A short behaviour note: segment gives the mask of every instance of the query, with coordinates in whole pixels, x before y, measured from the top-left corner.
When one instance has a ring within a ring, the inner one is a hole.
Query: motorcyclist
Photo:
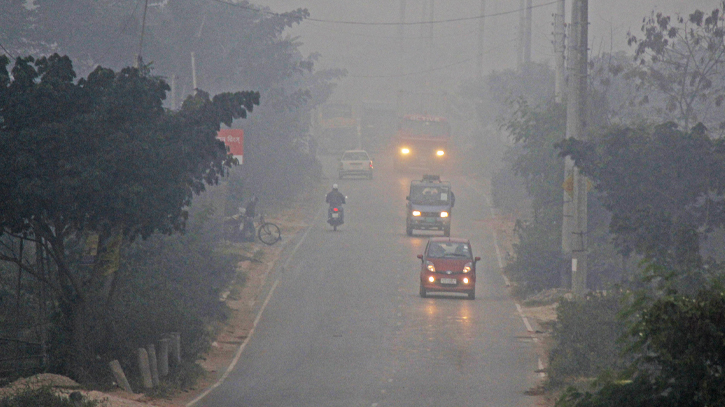
[[[337,205],[346,204],[345,197],[343,194],[339,192],[337,184],[333,184],[332,189],[326,196],[326,202],[332,207]]]

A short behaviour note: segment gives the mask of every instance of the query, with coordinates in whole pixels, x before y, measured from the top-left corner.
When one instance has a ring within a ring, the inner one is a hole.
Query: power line
[[[475,20],[517,13],[523,10],[543,7],[558,3],[556,1],[549,2],[527,8],[482,15],[449,19],[412,22],[368,22],[346,21],[307,18],[307,20],[312,21],[328,23],[354,25],[377,26],[389,26],[412,25],[442,24],[455,22]]]
[[[16,57],[15,57],[6,49],[2,43],[0,43],[0,47],[7,55],[11,57],[11,59],[16,59]]]
[[[308,17],[304,20],[323,23],[352,25],[375,26],[390,26],[413,25],[440,24],[481,19],[517,13],[524,10],[538,8],[556,4],[557,0],[528,7],[513,10],[475,16],[440,20],[435,20],[412,22],[368,22],[324,19],[320,19]],[[259,9],[253,7],[221,0],[209,0],[211,1],[244,9],[267,15],[279,16],[282,14]]]
[[[433,72],[464,64],[469,62],[475,59],[480,57],[480,55],[474,55],[474,56],[452,63],[446,65],[424,70],[400,74],[390,75],[350,75],[347,77],[354,78],[374,79],[377,78],[394,78],[412,76]],[[508,43],[504,43],[492,48],[487,49],[483,54],[485,54],[503,47],[504,46],[516,41],[518,39],[511,39]]]

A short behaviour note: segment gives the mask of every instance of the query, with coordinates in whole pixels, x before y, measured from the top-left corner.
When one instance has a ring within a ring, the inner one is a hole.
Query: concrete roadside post
[[[148,354],[145,348],[138,348],[138,361],[139,369],[141,373],[142,377],[142,384],[145,389],[149,389],[153,388],[153,384],[150,371]]]
[[[126,392],[133,393],[132,389],[126,377],[120,364],[117,360],[114,360],[109,363],[110,368],[118,386],[122,388]]]
[[[164,338],[159,340],[159,344],[158,363],[159,377],[166,377],[169,372],[169,366],[168,362],[169,356],[169,338]]]
[[[180,334],[179,332],[170,332],[171,338],[172,359],[176,365],[176,366],[180,365],[181,361]]]
[[[159,385],[159,381],[158,364],[156,354],[155,346],[156,345],[152,344],[147,345],[147,350],[149,357],[149,362],[152,381],[153,386],[156,387]]]

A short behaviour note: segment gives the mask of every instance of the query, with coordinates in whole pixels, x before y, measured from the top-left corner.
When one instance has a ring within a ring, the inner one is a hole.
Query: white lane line
[[[190,407],[208,395],[213,390],[218,387],[224,382],[231,372],[236,366],[241,356],[243,351],[252,337],[264,311],[270,300],[279,282],[279,278],[277,278],[273,284],[261,307],[256,316],[251,329],[243,342],[238,349],[233,360],[223,375],[211,386],[198,396],[186,404],[185,407]],[[283,266],[285,270],[288,267],[291,260],[315,223],[321,211],[320,209],[315,215],[312,223],[304,233],[299,241],[290,254],[288,259]]]
[[[494,227],[493,234],[494,242],[499,268],[507,286],[510,286],[510,281],[503,273],[504,267],[501,255],[498,241],[497,232]],[[464,178],[464,182],[472,189],[483,196],[489,209],[491,216],[495,219],[496,214],[488,195],[483,193],[479,188],[474,185],[466,178]],[[529,322],[527,317],[524,314],[521,305],[516,301],[514,301],[519,315],[521,318],[528,332],[534,333],[534,330]],[[537,363],[539,371],[538,376],[541,377],[545,377],[543,362],[540,357],[537,357]],[[533,337],[533,342],[538,342],[539,338]]]
[[[523,321],[526,327],[529,332],[534,332],[534,331],[528,320],[528,318],[524,315],[522,307],[516,302],[515,304],[519,314]],[[535,341],[538,338],[534,338]]]

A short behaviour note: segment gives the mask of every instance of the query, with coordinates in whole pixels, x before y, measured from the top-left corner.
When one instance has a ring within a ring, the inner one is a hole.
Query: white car
[[[345,176],[365,176],[372,180],[373,176],[373,163],[366,151],[362,150],[349,150],[344,152],[339,162],[338,173],[339,178],[341,179]]]

